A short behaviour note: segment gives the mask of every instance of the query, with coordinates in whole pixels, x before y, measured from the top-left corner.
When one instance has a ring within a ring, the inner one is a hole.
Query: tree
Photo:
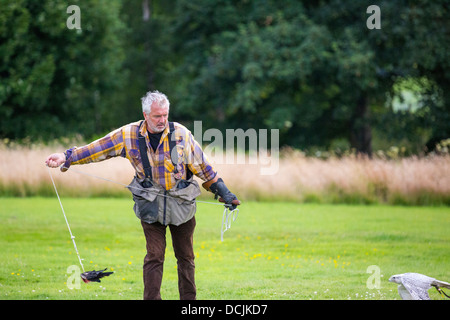
[[[329,148],[337,141],[345,141],[359,152],[371,154],[373,134],[395,140],[423,141],[417,137],[425,136],[436,139],[449,136],[450,104],[450,51],[448,1],[401,0],[395,1],[382,0],[377,3],[381,16],[380,30],[367,28],[369,1],[320,1],[160,0],[146,0],[127,2],[110,1],[107,5],[97,0],[80,3],[82,19],[81,30],[66,28],[67,4],[61,1],[1,0],[0,27],[0,137],[16,138],[57,136],[80,132],[85,136],[98,134],[140,117],[139,98],[148,90],[159,90],[167,93],[172,103],[171,116],[184,123],[194,120],[204,120],[204,128],[280,128],[280,144],[303,148]],[[405,84],[412,84],[419,99],[420,110],[395,110],[390,102],[402,97]]]
[[[126,50],[126,58],[124,62],[124,67],[128,72],[128,78],[121,90],[120,103],[125,106],[122,110],[120,118],[124,123],[133,121],[142,116],[140,105],[140,99],[148,90],[158,90],[167,94],[171,102],[173,89],[177,84],[179,79],[173,82],[167,80],[166,72],[178,59],[176,51],[170,49],[177,36],[170,33],[170,29],[174,18],[174,1],[170,0],[160,1],[152,0],[123,2],[121,13],[121,19],[127,26],[130,31],[124,41],[124,46]],[[179,108],[171,108],[171,117],[179,120]]]
[[[404,54],[400,63],[401,67],[407,70],[409,78],[420,88],[416,90],[420,93],[422,109],[412,112],[415,116],[408,122],[413,126],[431,131],[429,141],[438,141],[450,137],[450,92],[447,88],[450,88],[450,21],[448,17],[450,13],[450,2],[442,0],[430,2],[421,0],[405,2],[405,8],[402,13],[403,24],[399,25],[395,30],[396,37],[405,39],[402,45]]]
[[[66,11],[68,4],[64,1],[2,0],[0,16],[0,137],[13,138],[29,137],[33,139],[63,136],[78,132],[86,136],[101,132],[115,121],[111,116],[119,106],[115,104],[115,92],[125,78],[121,68],[124,55],[121,43],[125,29],[123,23],[118,19],[119,5],[118,1],[111,1],[106,4],[94,0],[80,4],[81,14],[81,30],[67,28],[66,21],[70,16]]]
[[[448,5],[443,1],[428,3],[424,1],[381,1],[381,29],[370,29],[366,27],[368,1],[346,2],[337,0],[323,1],[269,1],[257,2],[225,1],[213,2],[202,0],[185,1],[181,0],[175,2],[176,21],[170,30],[174,38],[173,51],[178,52],[178,60],[169,71],[169,78],[177,85],[174,89],[177,105],[189,116],[201,117],[207,124],[222,128],[226,126],[255,127],[265,126],[281,129],[282,143],[304,148],[316,145],[329,146],[335,138],[346,138],[357,151],[371,154],[372,126],[383,124],[373,118],[389,114],[390,110],[384,107],[387,93],[395,93],[392,88],[397,81],[409,76],[418,77],[424,75],[433,79],[438,87],[444,84],[448,61],[445,46],[449,43],[444,11]],[[418,44],[430,32],[438,34],[431,37],[432,45]],[[411,53],[410,46],[415,43],[420,49],[420,53]],[[438,17],[431,25],[423,18]],[[435,58],[430,58],[437,49],[440,54]],[[419,33],[411,33],[415,28],[420,29]]]

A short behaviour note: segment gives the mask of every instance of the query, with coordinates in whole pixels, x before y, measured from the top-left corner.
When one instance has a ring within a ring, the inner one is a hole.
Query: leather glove
[[[230,205],[230,209],[232,210],[236,209],[240,202],[236,196],[236,195],[230,192],[221,178],[219,178],[216,182],[212,184],[209,188],[215,195],[215,200],[219,196],[223,199],[226,204]]]

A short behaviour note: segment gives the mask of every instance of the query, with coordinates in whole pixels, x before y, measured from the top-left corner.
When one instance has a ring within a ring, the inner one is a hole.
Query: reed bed
[[[270,199],[274,200],[279,199],[305,202],[334,203],[377,203],[419,205],[450,205],[450,159],[448,155],[422,158],[412,157],[394,160],[393,159],[360,157],[352,155],[340,158],[321,159],[312,157],[307,157],[295,152],[281,157],[279,171],[275,176],[268,176],[258,175],[258,168],[247,165],[240,170],[237,166],[223,168],[223,175],[230,181],[230,185],[236,186],[244,197],[257,200]]]
[[[278,173],[271,175],[261,175],[261,165],[256,161],[245,161],[245,164],[216,164],[215,167],[228,186],[241,200],[311,202],[324,203],[379,203],[409,205],[450,205],[450,155],[402,158],[393,160],[381,157],[373,158],[361,157],[354,155],[324,159],[304,156],[301,152],[291,150],[280,153]],[[54,196],[54,190],[44,162],[48,154],[65,149],[60,146],[0,146],[0,196]],[[70,170],[64,174],[54,168],[51,172],[61,196],[79,197],[108,196],[106,197],[130,196],[128,191],[122,186],[75,172]],[[122,184],[129,184],[134,174],[133,170],[126,159],[116,158],[104,162],[73,167],[80,171],[115,181]],[[212,198],[211,194],[203,192],[202,198]]]

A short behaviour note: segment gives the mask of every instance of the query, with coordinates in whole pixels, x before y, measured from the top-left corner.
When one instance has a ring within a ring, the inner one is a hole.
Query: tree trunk
[[[143,20],[144,21],[149,21],[151,14],[151,12],[149,6],[149,0],[143,0],[142,2]]]
[[[142,2],[142,6],[143,20],[145,24],[147,24],[151,18],[152,12],[151,8],[152,4],[151,0],[143,0]],[[151,66],[151,62],[147,62],[147,90],[154,90],[154,74]],[[145,29],[145,38],[146,40],[144,44],[145,50],[149,57],[152,55],[151,41],[149,40],[152,35],[151,34],[151,29],[147,26]],[[150,61],[150,59],[146,60]]]
[[[371,156],[372,154],[372,138],[370,120],[370,112],[367,95],[364,92],[358,100],[356,108],[354,113],[351,119],[350,126],[350,143],[352,147],[356,149],[357,152]]]

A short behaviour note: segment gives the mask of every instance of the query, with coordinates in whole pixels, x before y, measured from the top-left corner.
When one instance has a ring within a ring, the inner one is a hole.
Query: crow
[[[93,270],[94,271],[89,271],[85,272],[80,275],[82,279],[85,283],[94,282],[101,282],[100,279],[100,278],[111,275],[114,272],[103,272],[108,269],[106,267],[105,269],[97,271]]]

